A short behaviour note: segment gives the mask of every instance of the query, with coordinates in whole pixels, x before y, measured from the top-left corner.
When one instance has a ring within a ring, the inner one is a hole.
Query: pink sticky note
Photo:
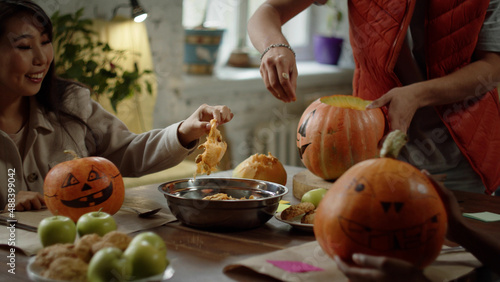
[[[266,261],[277,267],[289,272],[295,273],[300,272],[321,271],[323,271],[323,269],[298,261],[286,261],[268,260]]]

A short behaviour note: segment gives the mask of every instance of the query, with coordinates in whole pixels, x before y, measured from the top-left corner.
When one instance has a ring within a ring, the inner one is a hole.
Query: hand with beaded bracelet
[[[275,43],[268,46],[261,54],[261,60],[260,71],[267,89],[277,98],[285,102],[292,102],[296,100],[296,96],[295,92],[298,73],[297,72],[295,57],[295,53],[290,45],[283,43]]]
[[[267,89],[277,98],[285,102],[292,102],[296,100],[297,75],[298,76],[295,53],[288,43],[282,32],[281,26],[313,4],[320,5],[326,4],[327,0],[267,0],[261,4],[248,21],[248,33],[252,43],[256,48],[262,54],[261,59],[260,71]]]
[[[313,4],[320,5],[326,4],[327,0],[267,0],[261,4],[248,21],[248,33],[252,43],[262,55],[261,60],[260,71],[267,89],[277,98],[285,102],[292,102],[296,100],[296,95],[297,79],[298,75],[296,62],[295,53],[282,32],[281,26]]]

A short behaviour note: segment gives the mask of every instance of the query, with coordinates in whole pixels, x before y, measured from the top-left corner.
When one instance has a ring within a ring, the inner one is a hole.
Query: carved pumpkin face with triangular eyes
[[[316,212],[314,226],[314,231],[317,239],[322,248],[331,256],[337,255],[347,261],[351,261],[352,253],[362,253],[380,256],[394,257],[408,261],[419,267],[423,267],[429,264],[439,255],[447,228],[447,216],[442,202],[431,182],[420,171],[409,164],[397,160],[386,158],[381,158],[364,161],[355,165],[334,182],[322,200]]]
[[[44,195],[47,207],[54,214],[64,215],[69,217],[76,222],[81,215],[85,213],[98,210],[102,208],[102,211],[112,214],[116,213],[120,208],[124,199],[124,186],[121,174],[114,164],[103,158],[95,157],[87,157],[73,160],[61,163],[52,168],[46,176],[44,184]]]
[[[61,189],[65,190],[73,188],[76,195],[78,191],[78,197],[69,199],[60,199],[65,206],[77,208],[81,208],[90,207],[101,204],[110,198],[113,192],[113,181],[104,173],[94,166],[93,165],[87,176],[82,179],[80,179],[72,173],[68,173],[66,178],[62,184]],[[68,193],[64,194],[68,196]]]

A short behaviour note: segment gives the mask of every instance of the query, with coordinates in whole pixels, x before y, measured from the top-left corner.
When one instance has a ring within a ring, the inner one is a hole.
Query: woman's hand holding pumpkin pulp
[[[190,144],[209,132],[211,128],[210,123],[210,119],[216,119],[219,125],[229,122],[233,118],[233,114],[230,109],[226,106],[221,105],[217,106],[211,106],[203,104],[190,116],[185,120],[181,124],[178,129],[178,136],[179,140],[184,147],[189,147]]]

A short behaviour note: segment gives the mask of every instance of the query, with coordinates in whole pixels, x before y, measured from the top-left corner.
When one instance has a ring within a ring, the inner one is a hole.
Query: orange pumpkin
[[[76,222],[80,216],[88,212],[101,210],[110,214],[114,214],[120,209],[124,199],[125,191],[122,177],[118,169],[113,163],[106,159],[101,157],[87,157],[83,158],[78,158],[58,164],[51,169],[45,178],[44,183],[44,197],[47,208],[54,214],[67,216]]]
[[[362,253],[380,256],[388,256],[405,260],[420,268],[427,266],[439,255],[444,240],[447,227],[447,215],[443,204],[437,192],[427,177],[410,164],[387,157],[382,157],[377,159],[366,160],[355,165],[334,182],[320,203],[315,215],[314,230],[317,241],[324,251],[331,257],[337,255],[345,261],[351,261],[352,253]],[[395,136],[391,132],[383,146],[394,140]]]
[[[378,144],[384,134],[385,120],[383,112],[379,109],[366,110],[365,107],[371,102],[349,95],[334,95],[320,98],[310,104],[303,114],[299,122],[297,133],[297,145],[301,159],[306,168],[317,176],[327,180],[332,180],[337,178],[353,165],[361,161],[378,156]]]

